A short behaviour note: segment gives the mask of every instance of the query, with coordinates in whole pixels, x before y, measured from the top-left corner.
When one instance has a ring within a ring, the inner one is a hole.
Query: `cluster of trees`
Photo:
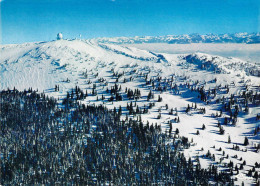
[[[206,113],[206,109],[204,107],[200,108],[197,108],[197,104],[195,103],[193,106],[193,102],[191,107],[188,103],[188,105],[185,111],[187,113],[188,113],[192,110],[198,111],[198,113],[205,114]]]
[[[171,138],[166,134],[162,132],[160,126],[155,125],[145,125],[139,120],[128,119],[120,120],[121,111],[116,109],[110,110],[102,106],[87,106],[77,102],[76,96],[68,96],[64,107],[59,106],[56,100],[42,94],[38,94],[34,91],[26,91],[20,92],[16,90],[0,91],[0,122],[1,128],[0,132],[1,166],[0,176],[2,185],[12,185],[23,184],[27,185],[42,184],[74,184],[78,185],[111,184],[119,185],[128,184],[132,184],[149,185],[153,184],[180,185],[207,185],[209,181],[222,184],[233,183],[229,174],[223,172],[219,173],[216,168],[202,169],[198,161],[194,162],[186,160],[180,149],[189,147],[188,138]]]
[[[152,106],[148,106],[148,108],[145,104],[143,107],[144,108],[139,108],[139,107],[136,103],[135,101],[133,105],[133,103],[131,100],[130,105],[128,102],[126,108],[129,112],[129,115],[144,114],[148,113],[149,108],[153,107]]]
[[[134,70],[135,76],[145,79],[145,85],[149,88],[151,88],[156,91],[164,92],[169,90],[178,94],[182,90],[190,90],[193,92],[197,92],[199,98],[208,104],[211,101],[218,103],[222,103],[223,108],[229,115],[228,123],[232,123],[234,126],[237,122],[237,118],[240,111],[248,112],[250,104],[256,105],[260,105],[260,95],[257,91],[254,92],[248,88],[250,87],[245,87],[247,91],[243,91],[242,94],[236,94],[238,95],[231,94],[230,96],[224,95],[221,99],[219,98],[213,101],[217,94],[229,94],[229,85],[222,86],[220,85],[210,89],[206,90],[201,82],[196,81],[192,82],[188,82],[186,81],[188,77],[182,76],[173,75],[170,77],[161,77],[159,74],[155,77],[150,74],[151,71],[149,70],[146,72],[137,72]],[[123,73],[114,72],[113,69],[114,76],[119,77],[126,75],[123,71]],[[133,98],[133,93],[128,93],[128,98]],[[149,93],[147,100],[149,101],[152,95]],[[214,78],[212,82],[216,83],[218,79]],[[257,114],[257,119],[260,118]],[[179,82],[185,82],[183,84]],[[133,78],[133,76],[130,77]]]
[[[235,163],[231,160],[230,159],[229,163],[222,163],[222,162],[225,158],[228,159],[229,157],[229,155],[227,153],[225,156],[225,151],[223,151],[222,154],[222,156],[219,161],[219,164],[222,164],[224,168],[225,167],[230,174],[231,175],[238,175],[241,170],[243,170],[245,165],[246,165],[246,161],[245,160],[243,161],[242,157],[240,158],[239,159],[237,155],[232,156],[232,158],[234,158],[240,161],[239,163]],[[260,168],[260,167],[258,162],[255,162],[255,166],[253,166],[251,170],[250,168],[247,172],[247,176],[255,178],[256,184],[257,185],[259,185],[259,174],[256,168]],[[209,160],[216,161],[215,156],[215,154],[212,154],[208,149],[207,153],[202,156],[204,158],[211,159]],[[221,146],[218,150],[218,151],[222,151],[222,150]],[[218,164],[218,162],[216,163]],[[214,147],[215,149],[215,146]],[[213,166],[214,168],[214,165]]]
[[[71,92],[67,92],[67,95],[66,99],[63,100],[64,104],[68,99],[72,99],[81,100],[86,99],[86,98],[88,95],[88,93],[86,89],[85,94],[83,90],[81,90],[81,88],[77,86],[75,86],[75,89],[72,89]],[[59,84],[58,86],[56,85],[55,84],[55,89],[58,88],[59,88]]]
[[[133,99],[137,100],[141,98],[141,91],[139,89],[135,89],[134,91],[129,88],[126,88],[125,92],[126,92],[128,100],[129,99]]]
[[[160,75],[159,77],[159,73],[158,76],[156,78],[152,77],[153,78],[148,78],[149,73],[144,76],[144,78],[146,83],[144,84],[147,86],[151,85],[152,89],[160,92],[165,92],[169,90],[174,90],[177,94],[178,92],[179,88],[175,83],[174,85],[174,80],[173,76],[169,78],[164,77],[166,78],[163,79]]]

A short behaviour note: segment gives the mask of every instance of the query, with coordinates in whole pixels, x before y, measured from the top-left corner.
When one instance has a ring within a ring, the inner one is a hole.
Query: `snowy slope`
[[[0,89],[15,88],[22,90],[32,87],[34,89],[62,99],[66,96],[66,92],[77,86],[88,91],[89,96],[80,102],[87,104],[104,104],[109,108],[122,106],[124,114],[128,114],[127,105],[133,101],[135,108],[144,109],[151,103],[156,104],[147,113],[141,115],[144,122],[160,124],[165,131],[169,131],[169,122],[173,124],[173,136],[177,127],[181,136],[186,136],[189,140],[193,139],[194,146],[184,150],[185,155],[194,159],[198,156],[204,168],[211,164],[219,166],[219,170],[225,170],[225,163],[232,161],[239,166],[246,159],[246,167],[233,177],[238,177],[237,183],[243,182],[250,184],[254,183],[254,179],[245,175],[260,158],[259,152],[254,152],[254,146],[260,142],[259,134],[253,135],[254,128],[259,126],[260,122],[255,119],[260,110],[259,100],[254,102],[249,102],[249,111],[245,114],[243,102],[238,102],[241,109],[238,115],[238,120],[235,126],[230,124],[224,126],[225,134],[220,136],[217,125],[218,121],[222,124],[224,119],[229,113],[223,110],[222,118],[213,116],[220,112],[223,95],[226,101],[234,94],[237,100],[241,100],[244,92],[259,96],[260,90],[260,69],[259,65],[251,64],[236,58],[229,58],[201,53],[183,54],[156,53],[131,47],[126,47],[110,44],[98,43],[94,40],[78,41],[59,40],[57,41],[16,45],[0,45]],[[121,86],[122,101],[108,101],[110,94],[106,91],[116,84]],[[218,87],[215,95],[209,94],[207,101],[201,101],[198,92],[192,91],[191,87],[197,89],[202,87],[207,93]],[[125,92],[126,88],[134,90],[138,88],[141,92],[141,97],[137,101],[128,99]],[[216,156],[214,160],[202,156],[209,151]],[[249,146],[242,146],[245,136],[249,137]],[[147,96],[150,90],[154,93],[154,98],[148,101]],[[93,85],[97,86],[97,95],[92,95]],[[240,145],[240,152],[231,148],[236,144]],[[193,107],[188,113],[185,111],[188,104]],[[55,84],[60,86],[60,91],[54,91]],[[200,108],[205,108],[206,113],[202,114]],[[180,117],[180,123],[175,122],[176,117]],[[162,102],[157,101],[159,95],[162,97]],[[206,126],[206,130],[201,130],[202,124]],[[146,82],[150,80],[154,82],[154,89],[151,83]],[[172,115],[169,114],[171,107],[174,111]],[[227,143],[229,135],[232,143]],[[104,100],[100,99],[102,95],[106,96]],[[222,158],[228,154],[229,158]],[[197,108],[193,106],[196,102]],[[157,118],[160,112],[161,117]],[[198,129],[200,134],[196,134]]]
[[[226,57],[233,57],[238,58],[251,63],[260,63],[260,44],[256,44],[234,43],[200,43],[182,44],[178,44],[158,43],[141,43],[137,44],[122,44],[123,46],[139,48],[139,49],[151,51],[159,53],[179,54],[188,53],[198,53],[196,52],[204,53]]]
[[[46,43],[35,43],[16,46],[18,45],[10,45],[1,47],[1,64],[0,68],[1,74],[1,89],[11,88],[15,87],[19,89],[22,89],[30,87],[41,90],[46,90],[55,86],[55,83],[61,82],[69,78],[72,83],[68,85],[74,86],[79,80],[78,74],[84,70],[82,69],[89,69],[96,70],[99,66],[111,64],[110,66],[116,66],[112,63],[115,61],[125,60],[129,62],[133,62],[132,58],[122,55],[115,55],[115,52],[106,48],[105,49],[97,44],[92,44],[91,41],[82,42],[78,41],[69,41],[63,40],[61,41],[57,41]],[[146,53],[141,50],[136,50],[134,54],[130,54],[133,58],[137,58],[141,56],[149,59],[153,56],[147,52]],[[127,53],[133,53],[130,49]]]

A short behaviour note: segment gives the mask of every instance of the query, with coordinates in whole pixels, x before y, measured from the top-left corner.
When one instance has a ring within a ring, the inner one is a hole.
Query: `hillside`
[[[255,63],[259,64],[260,55],[259,50],[260,52],[260,45],[258,44],[233,43],[200,43],[182,44],[178,44],[158,43],[141,43],[137,44],[122,44],[122,46],[138,48],[139,49],[151,51],[158,53],[180,54],[203,53],[210,54],[210,55],[226,57],[227,58],[232,57],[241,59],[249,63]]]
[[[203,168],[208,168],[210,164],[217,166],[220,171],[230,172],[236,183],[254,184],[256,179],[252,177],[260,170],[260,168],[254,164],[260,160],[259,148],[260,132],[259,128],[260,120],[260,65],[249,63],[240,59],[200,53],[182,54],[159,53],[102,42],[95,40],[71,40],[62,40],[50,42],[32,43],[17,45],[0,45],[0,90],[17,89],[21,91],[31,88],[39,93],[43,92],[60,100],[60,105],[71,95],[77,93],[77,101],[82,104],[91,105],[102,105],[108,108],[118,110],[121,106],[123,117],[140,118],[145,123],[161,125],[163,131],[169,134],[174,138],[181,136],[187,137],[192,147],[182,150],[187,158],[191,157],[194,162],[198,158]],[[245,138],[249,139],[249,145],[244,145]],[[247,173],[251,172],[252,176]]]

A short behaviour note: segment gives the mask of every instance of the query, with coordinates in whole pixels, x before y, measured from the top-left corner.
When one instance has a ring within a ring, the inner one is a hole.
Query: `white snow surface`
[[[221,85],[221,86],[230,85],[229,93],[217,95],[215,99],[234,94],[241,94],[246,86],[254,92],[260,92],[260,79],[257,75],[260,70],[258,64],[249,63],[238,58],[226,57],[195,52],[189,53],[189,47],[194,48],[193,44],[183,46],[170,49],[160,44],[161,49],[152,44],[123,46],[110,44],[98,43],[93,40],[71,40],[60,40],[51,42],[31,43],[16,45],[0,45],[0,89],[15,88],[21,90],[32,88],[48,94],[57,98],[62,98],[66,96],[66,92],[77,86],[90,93],[94,83],[96,83],[99,98],[103,93],[107,99],[106,87],[114,86],[116,78],[112,76],[111,69],[119,73],[124,73],[127,79],[133,77],[132,81],[123,82],[123,77],[119,79],[118,84],[122,86],[122,92],[127,88],[140,89],[142,97],[135,103],[141,108],[149,103],[146,97],[151,88],[144,87],[145,81],[140,77],[145,73],[149,72],[149,78],[160,76],[164,79],[173,76],[177,85],[184,88],[186,83],[194,84],[197,80],[199,85],[204,85],[205,90]],[[173,132],[178,127],[181,136],[186,136],[189,140],[193,139],[193,147],[184,150],[185,156],[194,159],[199,155],[201,163],[204,168],[211,164],[219,165],[219,170],[224,170],[223,166],[217,163],[222,156],[223,152],[230,157],[222,161],[227,163],[231,160],[235,163],[242,163],[245,159],[247,164],[237,177],[236,184],[240,184],[243,180],[245,184],[254,184],[253,179],[246,176],[247,171],[258,161],[260,163],[260,154],[252,151],[252,147],[259,142],[259,134],[255,136],[251,135],[255,127],[260,125],[259,121],[252,120],[260,110],[259,106],[250,107],[249,114],[239,115],[236,127],[229,126],[225,127],[225,135],[218,134],[217,119],[211,116],[219,111],[218,106],[213,104],[206,104],[198,99],[197,94],[183,89],[177,95],[171,90],[162,93],[155,91],[155,106],[146,114],[142,115],[142,120],[151,124],[161,124],[163,130],[168,130],[168,121],[173,121],[176,116],[168,114],[170,108],[177,108],[181,123],[173,123]],[[186,115],[185,110],[188,104],[191,105],[196,102],[199,107],[206,107],[206,114],[200,114],[194,111]],[[103,102],[109,108],[122,106],[124,113],[126,113],[126,104],[131,102],[124,97],[123,101],[113,102]],[[233,150],[232,145],[237,144],[242,144],[245,136],[249,137],[250,146],[239,145],[243,149],[247,149],[247,152]],[[96,96],[89,96],[81,103],[100,105],[103,101],[97,101]],[[200,157],[209,150],[216,157],[215,161]],[[213,44],[208,44],[208,50],[222,50]],[[209,68],[203,70],[199,68],[204,64],[210,64]],[[54,92],[55,84],[60,86],[60,92]],[[162,119],[157,119],[159,107],[161,110]],[[163,98],[163,102],[156,102],[159,94]],[[232,143],[226,143],[230,134]],[[85,78],[83,74],[86,70],[89,77]],[[203,124],[207,126],[205,130],[200,130]],[[149,51],[135,48],[136,47],[149,49]],[[104,83],[97,80],[101,78],[105,79]],[[198,129],[201,135],[195,134]],[[256,50],[260,52],[258,44]],[[169,109],[164,108],[167,103]],[[178,54],[173,51],[178,49]],[[221,147],[222,151],[217,151]],[[239,158],[234,158],[235,154]],[[242,157],[242,162],[238,159]],[[217,82],[212,81],[216,78]]]
[[[181,44],[177,44],[157,43],[143,43],[139,44],[122,44],[123,46],[139,48],[140,49],[156,52],[161,53],[179,54],[188,53],[193,53],[200,52],[209,54],[214,55],[218,55],[226,57],[236,57],[244,60],[251,63],[260,63],[260,44],[256,44],[234,43],[201,43]]]

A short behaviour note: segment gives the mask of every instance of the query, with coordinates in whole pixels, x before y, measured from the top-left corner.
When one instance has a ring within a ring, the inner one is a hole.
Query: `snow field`
[[[92,40],[83,41],[75,40],[71,41],[62,40],[44,43],[33,43],[18,45],[4,45],[0,47],[0,89],[15,88],[22,90],[32,87],[40,92],[44,92],[61,100],[65,97],[67,93],[77,86],[81,89],[88,92],[89,96],[79,102],[86,104],[104,104],[110,109],[122,107],[123,113],[128,115],[127,104],[133,103],[135,110],[137,105],[141,111],[151,103],[156,103],[146,114],[140,114],[144,123],[155,124],[161,125],[164,131],[169,132],[169,122],[173,124],[172,135],[173,137],[177,128],[181,131],[178,135],[187,137],[189,141],[193,140],[192,146],[188,149],[184,149],[185,156],[194,160],[198,156],[202,166],[206,168],[212,164],[217,165],[220,171],[225,169],[224,164],[231,161],[239,165],[245,160],[247,165],[234,177],[238,179],[236,183],[252,184],[254,180],[245,175],[260,158],[259,153],[253,152],[254,145],[259,143],[259,134],[253,137],[252,132],[260,123],[254,119],[260,111],[260,106],[251,104],[248,115],[241,111],[236,126],[228,125],[224,127],[225,131],[224,135],[219,135],[218,121],[222,124],[223,118],[212,117],[220,110],[221,106],[215,101],[225,96],[227,100],[233,93],[237,98],[245,91],[251,91],[255,94],[259,94],[259,77],[251,72],[259,70],[259,66],[244,61],[236,58],[228,58],[201,53],[186,54],[156,53],[140,49],[109,44],[99,44]],[[188,85],[197,88],[203,86],[205,90],[211,90],[220,87],[215,96],[210,95],[209,103],[202,102],[198,96],[198,92],[189,90]],[[169,80],[179,88],[175,89],[167,86],[167,91],[154,90],[151,84],[146,85],[145,75],[149,79],[155,80],[161,76],[160,82],[155,81],[155,87],[162,85]],[[116,83],[121,89],[122,101],[107,101],[112,96],[108,92]],[[125,88],[133,90],[139,89],[141,93],[141,98],[137,100],[128,100]],[[203,157],[208,151],[215,156],[215,160]],[[190,112],[186,113],[187,105],[193,106],[197,103],[197,109],[193,108]],[[154,94],[154,98],[148,101],[147,96],[151,89]],[[249,137],[249,146],[243,146],[245,136]],[[236,144],[240,146],[240,152],[231,148]],[[177,117],[181,118],[179,124],[173,120]],[[205,108],[205,114],[199,113],[201,108]],[[59,85],[59,91],[54,91],[55,85]],[[92,94],[94,84],[97,95]],[[173,115],[169,114],[171,108],[174,109]],[[158,103],[158,95],[163,99]],[[229,135],[232,143],[227,143]],[[223,116],[228,116],[227,112],[223,112]],[[102,94],[106,99],[101,100]],[[206,128],[202,130],[203,123]],[[175,107],[178,115],[175,115]],[[161,117],[157,119],[160,112]],[[140,117],[138,115],[129,117]]]

